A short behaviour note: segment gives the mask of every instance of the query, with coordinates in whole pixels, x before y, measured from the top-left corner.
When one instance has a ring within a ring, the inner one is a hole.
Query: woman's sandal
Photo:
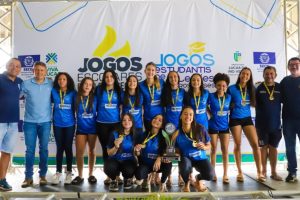
[[[242,174],[239,174],[239,176],[238,174],[236,178],[237,182],[244,182],[244,179]]]
[[[283,178],[280,176],[276,174],[275,175],[271,175],[270,178],[276,181],[283,181]]]
[[[97,180],[95,176],[91,175],[90,177],[89,175],[88,181],[90,184],[94,184],[97,183]]]
[[[78,176],[72,180],[71,184],[73,185],[77,185],[81,184],[84,180],[84,179]]]
[[[229,178],[226,176],[224,176],[223,179],[223,184],[229,184]]]

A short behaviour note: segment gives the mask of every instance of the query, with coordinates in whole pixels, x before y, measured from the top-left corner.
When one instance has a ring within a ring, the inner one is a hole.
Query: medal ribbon
[[[66,92],[62,92],[62,90],[59,91],[60,97],[60,102],[63,106],[64,104],[64,98],[66,94]]]
[[[241,85],[239,85],[241,95],[243,103],[244,102],[246,101],[247,91],[247,87],[245,87],[245,91],[243,94],[243,91]]]
[[[178,99],[179,87],[176,92],[176,96],[175,101],[172,95],[172,102],[175,107]]]
[[[269,95],[269,98],[273,97],[274,89],[275,89],[275,85],[274,84],[271,92],[270,91],[268,87],[264,81],[264,85]]]
[[[86,110],[88,106],[89,100],[89,96],[87,96],[87,100],[84,106],[84,101],[82,95],[81,97],[81,101],[84,112],[85,114],[86,112]]]
[[[154,99],[155,86],[153,84],[153,86],[148,86],[148,89],[151,97],[151,101],[155,100]],[[152,87],[152,91],[151,92],[151,87]]]
[[[112,90],[110,93],[109,91],[106,87],[107,94],[108,98],[107,96],[108,100],[108,103],[111,104],[112,99],[114,91]]]
[[[221,101],[221,97],[218,96],[218,100],[220,108],[221,113],[223,113],[223,111],[225,103],[225,97],[226,99],[225,93],[222,100],[222,103]]]
[[[154,134],[155,135],[150,136],[151,132],[150,131],[147,137],[143,142],[142,145],[144,145],[150,140],[155,137],[158,133]]]
[[[130,106],[131,106],[131,109],[134,109],[135,105],[135,99],[133,103],[132,102],[130,96],[128,98]]]
[[[197,111],[198,109],[200,104],[201,94],[199,97],[198,102],[195,94],[194,92],[194,100],[196,108]]]

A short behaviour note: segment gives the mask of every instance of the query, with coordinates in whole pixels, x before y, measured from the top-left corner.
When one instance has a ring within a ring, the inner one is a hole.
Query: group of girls
[[[207,191],[206,187],[202,180],[217,180],[214,170],[217,144],[218,138],[220,138],[224,168],[223,183],[229,183],[227,172],[228,162],[229,129],[231,129],[235,143],[234,153],[238,169],[237,181],[244,182],[241,166],[241,135],[243,130],[252,148],[257,168],[257,178],[261,181],[266,180],[261,171],[261,159],[259,151],[257,135],[251,119],[250,106],[254,106],[254,88],[251,70],[245,67],[241,70],[236,83],[228,88],[229,82],[228,75],[220,73],[216,74],[213,79],[217,92],[210,93],[204,88],[201,74],[193,74],[190,79],[188,91],[180,88],[180,78],[178,72],[170,71],[165,82],[157,77],[155,64],[151,62],[146,65],[145,70],[146,79],[139,84],[136,75],[131,75],[127,78],[124,93],[119,84],[115,71],[109,69],[104,72],[102,81],[96,88],[92,78],[86,77],[82,80],[78,88],[78,92],[75,92],[73,79],[66,73],[62,72],[55,77],[52,99],[54,104],[53,115],[54,134],[57,146],[57,172],[54,176],[52,183],[57,184],[61,181],[63,152],[66,152],[67,170],[65,184],[79,184],[83,182],[83,158],[86,145],[88,146],[89,183],[94,184],[97,180],[93,173],[95,161],[95,143],[98,136],[102,148],[104,164],[104,171],[107,176],[104,183],[109,185],[109,191],[119,191],[119,184],[124,184],[124,189],[131,189],[134,176],[137,184],[141,184],[142,188],[149,188],[152,171],[157,173],[155,179],[160,185],[160,192],[167,191],[166,185],[172,185],[171,173],[172,162],[163,156],[166,148],[166,143],[162,131],[166,123],[173,123],[177,129],[172,138],[180,156],[179,169],[179,179],[182,183],[184,192],[190,192],[190,185],[192,181],[197,191]],[[76,137],[76,157],[78,172],[78,176],[72,180],[72,142],[75,131]],[[199,173],[195,178],[191,177],[193,167]],[[206,151],[211,149],[211,163],[206,155]],[[124,181],[118,177],[122,174]],[[162,173],[160,180],[157,174]]]

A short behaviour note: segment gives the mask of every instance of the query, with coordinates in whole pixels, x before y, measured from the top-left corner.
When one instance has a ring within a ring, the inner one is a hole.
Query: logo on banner
[[[30,78],[33,76],[33,67],[35,62],[40,61],[40,55],[21,55],[17,57],[20,60],[22,68],[21,75],[21,76],[25,78],[25,79]]]
[[[237,51],[236,52],[235,51],[233,55],[234,59],[235,62],[240,62],[241,60],[242,55],[241,52]]]
[[[275,52],[253,52],[253,56],[254,64],[258,64],[257,71],[259,72],[263,71],[264,68],[268,65],[272,64],[276,64],[276,56]]]
[[[106,26],[106,33],[104,38],[96,48],[93,53],[93,58],[84,58],[83,67],[79,68],[78,71],[80,74],[78,74],[78,81],[87,75],[93,78],[94,81],[100,81],[100,74],[98,74],[100,71],[109,69],[116,70],[120,72],[126,72],[130,71],[137,75],[140,80],[142,77],[142,73],[138,72],[142,70],[141,57],[131,57],[131,49],[129,41],[126,41],[124,45],[120,48],[116,50],[112,51],[112,50],[116,43],[117,39],[117,35],[115,30],[110,26]],[[121,77],[119,76],[120,79],[127,79],[127,73],[121,73]],[[82,73],[87,73],[83,75]]]
[[[45,57],[47,68],[48,74],[47,72],[47,77],[54,79],[54,78],[59,72],[57,64],[58,64],[58,57],[57,53],[47,53]]]

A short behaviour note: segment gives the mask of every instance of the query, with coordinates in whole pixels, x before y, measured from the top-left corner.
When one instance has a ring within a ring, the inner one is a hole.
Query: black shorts
[[[239,126],[237,125],[239,125],[243,127],[246,126],[250,125],[254,125],[251,117],[247,117],[245,118],[232,119],[232,117],[229,121],[229,127]]]
[[[225,130],[219,130],[209,129],[209,134],[229,134],[229,129]]]
[[[271,145],[272,147],[277,148],[282,137],[282,133],[281,129],[274,131],[264,131],[264,129],[258,129],[257,127],[257,131],[259,142],[259,146],[262,147],[266,145]]]

